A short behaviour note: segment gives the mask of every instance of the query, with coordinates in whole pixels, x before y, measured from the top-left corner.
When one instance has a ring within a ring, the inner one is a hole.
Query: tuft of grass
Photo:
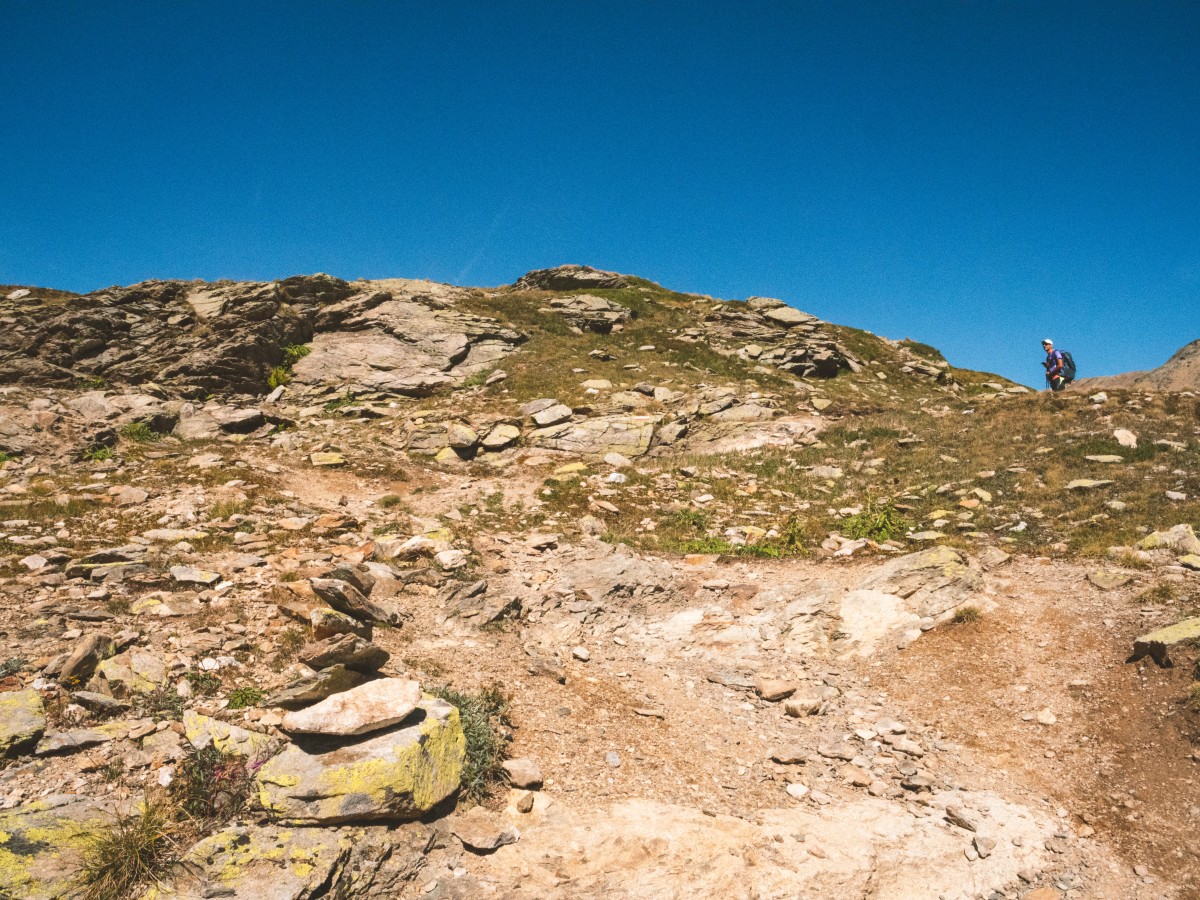
[[[222,684],[221,679],[213,673],[200,671],[188,671],[185,676],[195,694],[204,697],[216,695]]]
[[[977,607],[971,606],[962,606],[956,610],[952,619],[952,623],[956,625],[963,625],[977,622],[981,617],[982,613]]]
[[[210,519],[226,519],[234,515],[245,514],[249,509],[249,505],[246,501],[234,500],[219,501],[212,506],[209,512]]]
[[[913,525],[890,502],[878,505],[871,501],[862,512],[843,520],[840,531],[847,537],[860,539],[864,538],[879,542],[886,541],[904,534]]]
[[[480,803],[491,795],[493,789],[504,782],[505,774],[501,764],[506,757],[506,739],[500,730],[511,725],[508,719],[509,699],[497,685],[484,688],[474,694],[465,694],[446,686],[434,687],[430,693],[445,700],[458,708],[466,740],[466,756],[461,785],[461,797],[469,803]]]
[[[1163,582],[1154,585],[1142,591],[1133,598],[1134,603],[1142,605],[1157,605],[1170,603],[1178,599],[1178,591],[1172,583]]]
[[[113,458],[114,452],[111,447],[103,446],[93,446],[85,449],[83,453],[83,460],[90,462],[98,462],[107,461]]]
[[[139,889],[159,883],[167,874],[177,855],[178,849],[176,840],[180,830],[175,818],[175,807],[167,797],[147,797],[137,812],[116,812],[107,828],[96,832],[89,840],[83,852],[81,866],[77,876],[82,900],[122,900],[139,895]]]
[[[147,714],[157,719],[162,719],[178,721],[183,717],[184,699],[171,686],[163,686],[145,695],[144,704]]]
[[[389,494],[382,497],[377,501],[377,505],[383,509],[387,509],[397,507],[403,504],[403,498],[395,494]]]
[[[6,451],[0,451],[0,465],[13,460],[16,458],[15,456]]]
[[[22,657],[12,657],[0,664],[0,678],[5,678],[22,670],[27,665],[28,660]]]
[[[121,437],[136,443],[149,443],[159,441],[161,436],[151,428],[149,424],[145,422],[140,421],[130,423],[122,428],[120,432]]]
[[[234,689],[229,696],[228,709],[242,709],[257,706],[265,698],[265,693],[261,688],[245,686]]]
[[[350,406],[353,406],[356,402],[354,398],[348,395],[328,401],[323,407],[323,410],[328,413],[333,413]]]
[[[309,355],[312,351],[311,347],[307,345],[290,344],[283,347],[283,364],[289,368],[301,359]]]

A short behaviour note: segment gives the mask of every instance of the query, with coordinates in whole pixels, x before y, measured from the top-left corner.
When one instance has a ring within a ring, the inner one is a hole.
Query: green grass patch
[[[245,686],[233,689],[229,695],[227,709],[240,709],[254,707],[260,704],[265,696],[265,692],[260,688],[249,686]]]

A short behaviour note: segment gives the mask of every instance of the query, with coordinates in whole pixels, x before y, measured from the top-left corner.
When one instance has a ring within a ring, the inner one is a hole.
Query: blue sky
[[[154,2],[62,3],[7,0],[0,5],[0,281],[85,290],[154,277],[268,279],[312,270],[353,277],[405,276],[486,285],[511,282],[528,269],[575,261],[646,276],[670,287],[723,297],[776,296],[829,320],[935,344],[955,363],[1039,384],[1042,336],[1074,351],[1085,376],[1156,366],[1200,332],[1200,4],[1193,2],[599,2]]]

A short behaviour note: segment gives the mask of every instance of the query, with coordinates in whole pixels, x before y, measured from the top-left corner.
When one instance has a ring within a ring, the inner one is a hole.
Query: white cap
[[[1047,338],[1042,340],[1042,344],[1044,345],[1048,345],[1053,346],[1053,342],[1051,339]]]

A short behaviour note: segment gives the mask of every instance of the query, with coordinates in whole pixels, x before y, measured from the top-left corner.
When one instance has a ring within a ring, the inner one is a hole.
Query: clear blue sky
[[[528,269],[575,261],[645,276],[674,288],[728,297],[771,295],[830,320],[938,345],[953,362],[1038,384],[1042,336],[1076,352],[1083,375],[1152,367],[1200,333],[1200,2],[1180,2],[586,2],[78,2],[2,0],[0,15],[0,283],[29,283],[83,291],[154,277],[263,279],[320,270],[346,277],[406,276],[483,285],[508,283]]]

